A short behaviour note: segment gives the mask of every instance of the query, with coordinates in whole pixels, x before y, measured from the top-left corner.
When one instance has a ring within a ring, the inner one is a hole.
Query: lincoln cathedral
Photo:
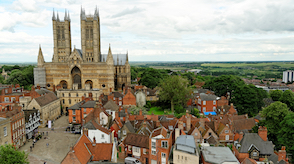
[[[108,94],[112,89],[120,90],[125,86],[131,83],[130,67],[128,59],[128,53],[124,54],[112,54],[110,46],[107,54],[101,54],[100,23],[99,13],[96,7],[94,15],[86,15],[84,9],[81,9],[80,17],[81,37],[81,49],[73,48],[72,50],[71,39],[71,21],[69,13],[65,12],[64,21],[60,20],[58,12],[55,16],[54,10],[52,18],[53,30],[53,44],[54,42],[52,62],[45,62],[43,56],[41,46],[39,49],[37,69],[36,67],[34,70],[35,85],[38,85],[42,87],[46,87],[50,90],[55,90],[56,87],[66,89],[84,89],[89,87],[92,89],[98,89]]]

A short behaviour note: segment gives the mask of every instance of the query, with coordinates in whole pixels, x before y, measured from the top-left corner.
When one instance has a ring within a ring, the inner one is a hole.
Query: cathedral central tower
[[[83,61],[86,62],[100,62],[101,54],[100,31],[100,21],[99,14],[97,8],[95,10],[94,15],[87,15],[85,14],[85,10],[81,8],[80,21],[81,19],[81,45],[83,56]]]

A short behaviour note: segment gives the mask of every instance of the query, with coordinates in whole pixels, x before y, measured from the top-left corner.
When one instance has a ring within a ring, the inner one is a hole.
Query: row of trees
[[[24,86],[26,90],[27,88],[29,91],[34,82],[34,78],[33,71],[34,66],[30,65],[28,66],[20,67],[16,65],[17,66],[9,66],[11,67],[6,66],[6,68],[10,68],[9,71],[11,70],[11,74],[10,72],[9,77],[6,81],[1,75],[0,78],[0,83],[7,84],[20,84],[20,86]],[[4,66],[3,67],[4,69]]]
[[[268,140],[273,141],[273,142],[276,146],[277,150],[281,148],[281,146],[286,146],[287,152],[287,153],[291,153],[294,154],[294,138],[293,140],[294,132],[294,112],[291,111],[286,104],[279,101],[273,103],[261,111],[261,116],[265,118],[265,120],[260,121],[259,125],[262,126],[266,126],[268,131]]]
[[[264,105],[263,99],[268,97],[268,96],[267,92],[260,88],[258,88],[251,84],[247,85],[242,79],[236,76],[230,75],[221,75],[223,76],[216,77],[207,81],[203,87],[204,88],[214,91],[217,96],[226,96],[228,97],[230,102],[234,104],[234,105],[238,111],[239,114],[247,114],[250,116],[254,116],[259,113],[259,112],[262,108]]]

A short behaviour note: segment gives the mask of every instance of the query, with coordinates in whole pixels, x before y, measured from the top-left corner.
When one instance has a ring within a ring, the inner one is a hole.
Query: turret
[[[55,21],[56,21],[56,19],[54,10],[53,8],[53,13],[52,20]]]
[[[57,11],[57,21],[60,22],[59,15]]]
[[[124,64],[128,64],[128,52],[127,50],[126,57],[126,63]]]
[[[41,46],[39,46],[38,62],[37,65],[39,67],[43,67],[45,60],[44,62],[44,58],[42,53]]]
[[[107,57],[106,62],[108,65],[113,65],[113,58],[110,45],[109,43],[109,49]]]

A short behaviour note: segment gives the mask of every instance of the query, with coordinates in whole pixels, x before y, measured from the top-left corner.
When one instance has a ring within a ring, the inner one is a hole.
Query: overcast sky
[[[102,54],[107,54],[109,43],[111,44],[112,52],[116,54],[129,52],[129,61],[282,61],[293,60],[294,50],[294,0],[288,0],[173,0],[49,0],[18,0],[12,1],[0,0],[0,62],[36,62],[40,43],[46,62],[52,61],[53,49],[52,10],[58,11],[60,17],[63,21],[65,8],[70,13],[72,34],[72,47],[80,48],[80,15],[81,5],[85,10],[87,14],[93,14],[96,6],[99,8],[101,31],[101,42]]]

